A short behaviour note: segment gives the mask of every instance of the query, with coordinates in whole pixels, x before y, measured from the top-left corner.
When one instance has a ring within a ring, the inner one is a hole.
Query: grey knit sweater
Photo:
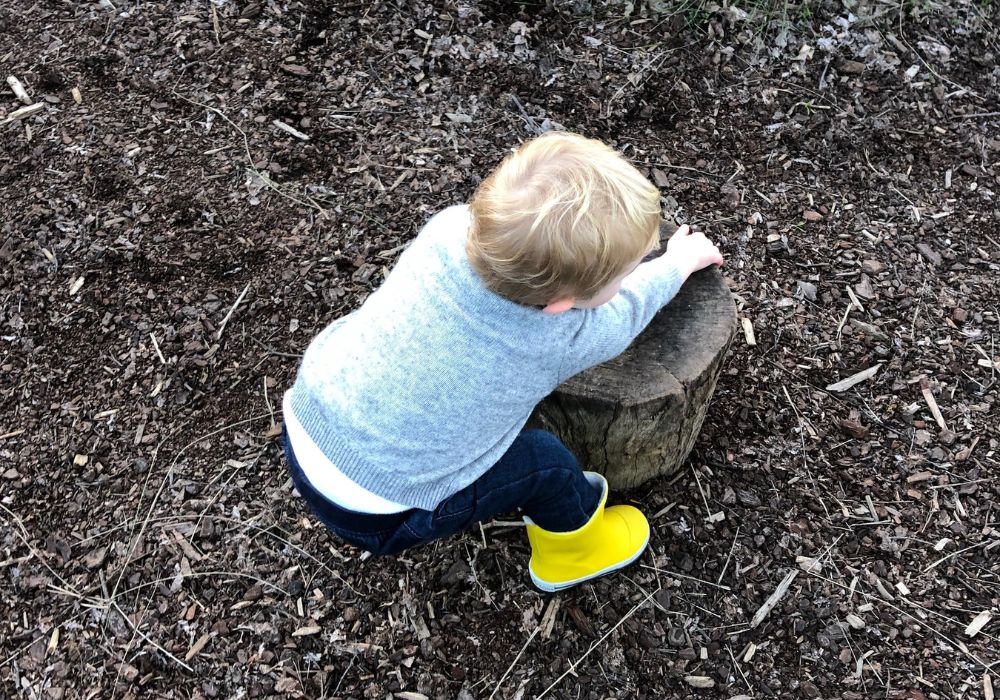
[[[620,293],[610,302],[591,310],[574,309],[555,316],[508,300],[487,289],[466,258],[465,246],[470,217],[467,206],[454,206],[439,213],[427,223],[383,283],[359,309],[327,326],[309,345],[289,397],[292,410],[310,437],[341,472],[374,494],[403,505],[430,510],[448,496],[469,485],[496,463],[518,435],[536,404],[568,377],[620,354],[680,288],[684,276],[665,256],[642,264],[625,279]]]

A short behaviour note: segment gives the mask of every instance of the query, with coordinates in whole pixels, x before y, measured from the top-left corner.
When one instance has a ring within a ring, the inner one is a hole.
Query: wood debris
[[[920,376],[919,383],[921,393],[931,413],[938,425],[943,430],[947,430],[947,426],[931,390],[929,382],[926,376]]]
[[[272,120],[272,124],[283,131],[302,141],[309,141],[311,137],[288,124],[278,119]]]
[[[862,382],[869,380],[877,374],[882,365],[880,363],[866,369],[838,382],[826,386],[827,391],[841,392],[845,391]]]
[[[791,570],[784,577],[776,589],[754,615],[749,624],[751,629],[757,627],[764,620],[787,593],[791,584],[799,573],[799,570]]]
[[[15,76],[12,75],[7,77],[6,81],[17,98],[19,100],[26,105],[32,105],[32,100],[20,80]]]
[[[695,675],[684,676],[685,682],[692,687],[706,689],[715,687],[715,681],[711,677]]]
[[[992,619],[993,615],[991,611],[987,610],[978,614],[966,628],[964,631],[965,635],[971,638],[976,636]]]
[[[45,108],[45,102],[39,102],[18,109],[8,114],[4,120],[0,122],[0,126],[4,126],[11,123],[31,116],[41,111]]]

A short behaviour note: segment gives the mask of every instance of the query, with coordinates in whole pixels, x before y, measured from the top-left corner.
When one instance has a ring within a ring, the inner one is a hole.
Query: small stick
[[[979,113],[966,114],[959,117],[961,119],[984,118],[995,117],[1000,116],[1000,112],[977,112]]]
[[[295,137],[303,141],[309,141],[311,137],[280,120],[276,119],[275,118],[272,122],[273,125]]]
[[[263,380],[263,389],[265,402],[269,411],[270,415],[270,424],[272,428],[275,426],[274,415],[274,411],[268,396],[267,382],[268,378],[266,375]]]
[[[847,322],[851,312],[854,308],[853,301],[847,305],[844,315],[839,324],[837,330],[837,336],[838,340],[840,339],[842,332],[844,326]]]
[[[706,514],[706,520],[709,520],[712,516],[712,512],[703,489],[700,483],[700,480],[697,473],[697,468],[693,466],[692,470],[694,474],[696,482],[699,492],[702,497],[705,508]]]
[[[921,376],[919,382],[921,393],[939,427],[943,430],[947,430],[947,426],[930,388],[928,379],[925,376]]]
[[[541,630],[542,638],[547,640],[550,636],[555,622],[556,613],[560,606],[560,597],[554,596],[551,600],[545,611],[539,624]]]
[[[742,677],[748,688],[752,691],[752,687],[746,675],[743,671],[732,652],[731,648],[727,644],[726,648],[732,660],[734,667],[736,667]]]
[[[156,339],[154,334],[150,331],[150,337],[152,341],[155,351],[160,360],[163,365],[167,365],[167,362],[159,347]]]
[[[217,45],[221,46],[221,29],[215,4],[212,0],[210,0],[210,5],[213,27]]]
[[[845,379],[827,386],[825,390],[837,392],[845,391],[857,384],[872,378],[877,374],[882,365],[880,362],[874,366],[853,375]]]
[[[32,101],[24,87],[17,77],[12,75],[7,77],[6,81],[17,98],[25,105],[31,105]]]
[[[925,573],[935,568],[940,564],[958,555],[990,544],[991,540],[987,540],[956,551],[945,556],[937,560],[923,570]]]
[[[247,284],[236,300],[231,308],[224,318],[217,333],[217,340],[221,338],[226,326],[232,315],[243,299],[250,287],[250,283]]]
[[[40,102],[24,107],[20,108],[8,114],[5,120],[0,122],[0,126],[4,126],[15,121],[28,117],[44,109],[45,103]]]
[[[786,594],[791,584],[799,573],[799,569],[793,569],[786,575],[777,588],[754,615],[750,623],[751,628],[757,627],[768,615]]]

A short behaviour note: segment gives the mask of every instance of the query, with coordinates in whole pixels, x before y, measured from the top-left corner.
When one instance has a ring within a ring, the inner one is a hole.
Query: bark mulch
[[[670,14],[661,2],[422,2],[66,0],[0,6],[0,73],[18,78],[27,100],[0,88],[0,696],[33,698],[759,698],[992,698],[1000,673],[1000,521],[998,477],[1000,54],[995,3],[809,3],[772,17],[709,5]],[[681,474],[618,497],[641,506],[655,528],[649,554],[626,572],[552,597],[534,591],[526,577],[527,546],[521,530],[501,521],[391,559],[373,560],[329,537],[293,495],[279,455],[280,403],[304,346],[326,323],[360,305],[430,213],[465,199],[510,146],[545,129],[562,127],[606,140],[624,152],[662,189],[666,212],[720,240],[742,325],[690,463]]]

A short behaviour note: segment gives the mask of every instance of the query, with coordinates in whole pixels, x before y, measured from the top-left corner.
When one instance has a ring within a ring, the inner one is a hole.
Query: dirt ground
[[[992,698],[1000,685],[1000,549],[998,385],[1000,374],[1000,66],[995,2],[804,4],[770,16],[694,4],[671,15],[663,2],[440,2],[17,0],[0,7],[0,73],[18,77],[38,111],[4,124],[23,103],[0,83],[0,677],[0,696],[34,698],[734,698]],[[431,212],[465,199],[508,148],[544,129],[562,127],[609,141],[637,163],[663,191],[665,211],[704,230],[721,243],[744,328],[734,345],[698,444],[684,472],[624,495],[652,518],[651,552],[626,572],[556,596],[541,595],[529,585],[524,533],[501,522],[386,560],[366,559],[326,534],[292,493],[279,453],[280,400],[306,344],[326,323],[360,305]],[[756,627],[752,618],[776,591],[781,599]],[[848,389],[835,383],[872,368]]]

